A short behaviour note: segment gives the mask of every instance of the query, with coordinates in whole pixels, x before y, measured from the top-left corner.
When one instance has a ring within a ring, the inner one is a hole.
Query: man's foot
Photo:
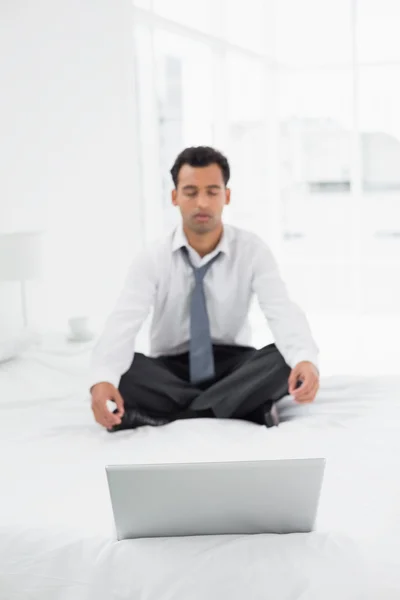
[[[264,417],[264,424],[268,427],[279,426],[279,415],[276,404],[275,402],[270,401],[263,406]]]
[[[144,413],[137,409],[126,409],[122,418],[121,423],[112,427],[107,429],[109,433],[129,429],[134,429],[138,427],[147,425],[154,426],[159,426],[164,425],[170,422],[170,421],[164,418],[154,417]],[[115,409],[114,413],[118,411]]]
[[[260,425],[264,425],[269,428],[270,427],[279,426],[279,416],[276,405],[273,401],[269,401],[264,404],[245,416],[243,419]]]

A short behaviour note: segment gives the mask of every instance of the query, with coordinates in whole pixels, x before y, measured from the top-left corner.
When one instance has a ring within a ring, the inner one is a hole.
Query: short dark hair
[[[227,158],[220,152],[211,147],[205,146],[200,146],[198,147],[189,147],[182,151],[178,156],[170,172],[175,186],[176,188],[178,185],[178,178],[180,170],[185,164],[195,167],[206,167],[212,164],[216,164],[220,167],[223,176],[224,184],[227,185],[230,177],[230,167]]]

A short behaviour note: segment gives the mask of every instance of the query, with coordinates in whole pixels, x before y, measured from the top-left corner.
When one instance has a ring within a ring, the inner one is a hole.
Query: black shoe
[[[121,423],[112,427],[107,429],[108,432],[113,432],[130,429],[134,429],[138,427],[147,425],[154,426],[160,426],[169,423],[169,419],[154,417],[144,413],[137,409],[126,409],[123,416],[122,415]],[[115,409],[114,413],[118,412]]]
[[[242,417],[244,420],[249,421],[255,423],[259,425],[264,425],[269,428],[270,427],[279,426],[279,417],[278,413],[277,408],[274,402],[269,401],[262,405],[258,407],[258,408]]]
[[[265,404],[263,408],[264,418],[264,423],[267,428],[277,426],[279,425],[279,414],[277,408],[276,403],[270,401]]]

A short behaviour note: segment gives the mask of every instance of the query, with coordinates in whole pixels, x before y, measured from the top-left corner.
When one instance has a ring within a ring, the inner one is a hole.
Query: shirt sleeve
[[[155,265],[151,254],[147,252],[140,255],[134,259],[129,269],[125,282],[114,309],[109,316],[105,324],[104,330],[98,339],[94,347],[91,358],[88,384],[90,388],[97,383],[108,382],[118,387],[121,377],[128,369],[133,359],[136,336],[154,304],[156,288],[157,288]]]
[[[290,298],[285,285],[280,275],[276,261],[268,246],[260,238],[254,250],[253,267],[253,290],[258,299],[260,307],[268,322],[275,340],[276,345],[288,365],[293,368],[301,361],[311,361],[318,369],[318,360],[319,350],[314,340],[305,314]]]

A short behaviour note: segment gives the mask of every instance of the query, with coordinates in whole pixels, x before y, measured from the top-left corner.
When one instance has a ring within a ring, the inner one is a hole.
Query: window
[[[213,144],[227,155],[232,165],[232,202],[226,213],[226,221],[255,231],[273,246],[289,288],[308,313],[353,314],[394,311],[400,314],[398,279],[400,252],[400,121],[397,110],[400,103],[400,39],[395,28],[400,14],[400,4],[395,0],[264,0],[197,2],[189,0],[135,0],[135,5],[149,10],[136,12],[135,30],[136,62],[144,204],[147,215],[146,238],[159,236],[180,217],[169,201],[172,184],[169,171],[177,154],[188,145]]]
[[[399,312],[400,300],[400,214],[400,117],[398,111],[400,100],[400,65],[398,66],[360,67],[360,94],[359,98],[360,132],[362,155],[362,180],[363,186],[360,240],[363,260],[361,272],[363,306],[367,312]]]
[[[273,4],[273,0],[247,0],[244,7],[244,2],[234,2],[231,0],[221,0],[222,6],[222,22],[220,34],[222,33],[223,38],[234,44],[261,54],[272,56],[274,51],[274,40],[273,36],[274,28],[274,23],[272,18]]]
[[[350,71],[335,70],[331,71],[312,70],[305,72],[287,72],[281,75],[279,97],[282,231],[283,243],[282,256],[284,260],[320,262],[325,261],[347,261],[353,245],[352,222],[348,217],[351,200],[352,159],[351,146],[352,124],[352,76]]]
[[[391,62],[400,60],[400,42],[399,33],[400,3],[396,0],[359,0],[357,3],[357,38],[358,58],[360,62],[365,63]]]
[[[171,195],[172,183],[169,171],[176,157],[183,148],[190,145],[212,145],[214,116],[213,111],[214,89],[212,54],[209,48],[202,43],[157,29],[154,36],[159,129],[160,159],[160,167],[162,175],[162,193],[164,201],[164,216],[166,224],[171,225],[176,222],[177,212],[171,205]]]
[[[226,78],[227,133],[226,137],[225,148],[231,164],[232,178],[231,176],[232,202],[229,211],[229,219],[231,223],[240,225],[257,232],[263,233],[263,223],[267,218],[268,205],[266,196],[267,176],[268,169],[266,107],[267,70],[263,64],[232,52],[227,54],[225,66]]]
[[[301,68],[318,65],[329,66],[337,65],[344,66],[349,66],[351,62],[351,47],[352,43],[351,30],[351,0],[336,0],[332,1],[320,0],[279,0],[276,4],[276,42],[277,58],[283,65]]]

